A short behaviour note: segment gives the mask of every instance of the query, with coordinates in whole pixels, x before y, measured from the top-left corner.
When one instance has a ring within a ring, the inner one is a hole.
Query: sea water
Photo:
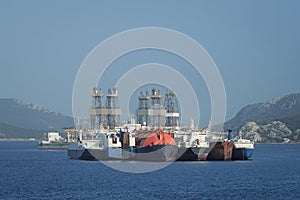
[[[292,144],[256,144],[252,160],[248,161],[204,162],[176,162],[162,169],[153,172],[136,174],[121,172],[110,168],[99,162],[74,160],[68,158],[65,150],[37,150],[37,141],[0,141],[0,199],[7,199],[300,199],[300,145]]]

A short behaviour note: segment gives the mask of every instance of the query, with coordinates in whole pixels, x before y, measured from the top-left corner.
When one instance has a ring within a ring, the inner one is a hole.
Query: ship
[[[171,108],[165,109],[160,91],[153,88],[151,97],[147,91],[145,97],[142,93],[139,97],[139,105],[136,112],[137,118],[137,124],[135,124],[135,119],[131,118],[130,126],[136,129],[123,130],[130,125],[121,125],[120,122],[121,109],[118,100],[118,92],[116,88],[108,89],[107,95],[103,93],[101,88],[93,88],[92,97],[92,105],[89,111],[91,125],[89,129],[95,131],[100,130],[98,135],[102,134],[101,142],[97,143],[91,141],[91,138],[80,138],[71,145],[68,151],[68,156],[77,159],[102,160],[119,160],[164,161],[175,161],[178,149],[175,140],[171,135],[159,129],[155,129],[152,127],[164,127],[165,123],[165,116],[168,124],[178,123],[179,115],[176,109]],[[168,92],[166,95],[166,104],[170,106],[170,102],[175,105],[175,92]],[[122,130],[116,131],[119,126]],[[115,130],[108,133],[107,130]],[[143,123],[144,128],[141,127]],[[98,139],[94,137],[92,139]]]
[[[96,161],[98,156],[98,160],[100,156],[100,155],[104,157],[106,155],[106,151],[101,147],[100,142],[99,140],[79,140],[76,142],[72,142],[69,147],[67,151],[67,154],[69,158],[74,159],[83,160]],[[95,156],[95,152],[93,151],[97,151],[97,157]]]
[[[48,132],[46,137],[39,141],[38,146],[39,149],[45,149],[62,150],[67,150],[70,144],[70,142],[66,139],[60,136],[59,132]]]
[[[168,133],[159,129],[145,129],[133,130],[132,132],[120,130],[118,131],[94,131],[92,139],[89,132],[85,133],[85,139],[79,136],[78,141],[71,143],[68,150],[68,156],[73,159],[102,161],[115,160],[142,161],[168,162],[173,161],[220,161],[243,160],[247,160],[251,158],[254,148],[254,143],[244,139],[232,140],[232,135],[230,132],[227,139],[223,139],[222,133],[210,133],[197,130],[178,132],[174,137],[174,133]]]
[[[209,145],[208,138],[207,140],[207,135],[205,132],[201,132],[197,130],[194,130],[190,131],[178,132],[175,137],[176,137],[177,144],[179,148],[178,150],[177,157],[177,161],[205,161],[207,157],[210,150]]]
[[[254,142],[252,142],[249,140],[240,138],[236,141],[234,141],[234,143],[232,155],[232,160],[249,160],[252,156],[254,149]]]
[[[78,141],[71,143],[67,152],[68,156],[73,159],[85,160],[96,161],[121,160],[127,160],[134,157],[134,153],[135,139],[133,135],[129,133],[125,132],[121,130],[120,131],[106,130],[102,130],[100,131],[93,131],[93,138],[88,138],[90,132],[87,132],[83,135],[87,138],[83,139],[82,140],[83,136],[82,131],[78,131],[80,132],[79,136]]]
[[[210,152],[208,153],[207,160],[210,161],[231,161],[232,159],[233,142],[231,141],[217,141],[219,142],[214,142],[210,143],[210,145],[212,148]]]
[[[153,129],[151,130],[142,130],[135,132],[136,138],[136,147],[134,160],[141,161],[154,161],[161,162],[168,161],[166,162],[175,161],[176,157],[178,152],[178,147],[174,139],[171,134],[167,133],[162,130],[158,129]]]
[[[121,125],[120,119],[121,111],[118,100],[118,92],[116,88],[108,89],[107,95],[103,93],[101,88],[94,88],[92,95],[92,105],[89,110],[90,120],[90,126],[79,130],[79,137],[72,137],[73,142],[68,150],[68,156],[71,158],[85,160],[121,160],[171,162],[169,161],[203,161],[207,160],[212,161],[224,161],[242,159],[249,159],[252,154],[248,147],[241,148],[242,143],[237,141],[232,140],[232,134],[230,130],[226,137],[224,132],[212,132],[210,126],[206,129],[194,129],[193,120],[191,120],[191,127],[179,129],[179,112],[177,98],[174,91],[167,91],[163,102],[162,94],[159,89],[152,89],[150,95],[147,90],[144,94],[141,90],[138,100],[139,101],[136,113],[137,124],[131,113],[129,123]],[[84,129],[84,138],[82,133]]]
[[[211,149],[207,157],[207,160],[210,161],[230,161],[232,160],[233,144],[233,138],[232,131],[230,130],[228,130],[228,134],[226,139],[218,139],[215,141],[211,141],[210,143]],[[221,131],[220,134],[223,134]]]
[[[79,131],[79,135],[78,140],[71,143],[67,152],[68,157],[74,159],[96,161],[121,160],[142,161],[174,161],[176,158],[178,148],[175,141],[170,134],[166,133],[162,130],[142,130],[130,132],[121,129],[118,131],[109,131],[105,130],[99,131],[94,131],[93,138],[89,138],[90,133]]]
[[[102,145],[99,145],[99,148],[87,148],[88,152],[97,160],[99,161],[114,160],[131,160],[134,158],[135,154],[135,138],[134,134],[127,132],[129,131],[124,131],[120,129],[119,131],[106,133],[104,138],[103,136],[103,141]]]
[[[101,149],[101,143],[99,139],[88,138],[84,138],[83,140],[83,130],[79,130],[71,128],[65,130],[69,139],[72,141],[67,150],[67,156],[72,159],[87,160],[93,161],[97,159],[92,155],[90,153],[87,149],[92,148]]]

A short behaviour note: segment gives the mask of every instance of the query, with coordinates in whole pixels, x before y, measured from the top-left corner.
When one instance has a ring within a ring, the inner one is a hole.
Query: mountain
[[[26,139],[33,138],[40,139],[45,136],[44,135],[42,131],[40,130],[31,129],[21,128],[10,125],[3,123],[0,122],[0,138],[22,138]]]
[[[56,112],[34,104],[19,100],[15,99],[8,98],[6,99],[0,99],[0,137],[4,137],[9,138],[19,136],[17,137],[26,138],[30,135],[35,138],[39,138],[43,137],[43,133],[52,130],[63,132],[63,127],[74,127],[73,118]]]
[[[227,129],[233,129],[234,132],[239,134],[246,138],[251,139],[258,142],[300,142],[300,92],[295,94],[291,94],[274,98],[269,101],[262,103],[258,103],[246,106],[239,111],[234,118],[225,123],[224,127]]]

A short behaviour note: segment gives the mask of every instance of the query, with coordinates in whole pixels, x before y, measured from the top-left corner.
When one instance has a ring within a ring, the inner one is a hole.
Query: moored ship
[[[84,160],[96,160],[100,161],[113,160],[124,160],[147,161],[174,161],[176,158],[178,148],[174,140],[171,135],[161,130],[141,130],[132,132],[132,133],[125,131],[120,130],[116,132],[114,131],[98,133],[94,134],[94,139],[81,139],[84,137],[89,138],[85,135],[89,134],[86,132],[82,137],[82,132],[78,138],[78,141],[71,143],[68,151],[68,155],[70,158]]]
[[[207,134],[203,132],[197,131],[187,131],[185,132],[180,132],[176,134],[177,144],[179,148],[177,155],[177,161],[202,161],[206,160],[207,157],[210,150],[209,145],[209,143],[207,139]]]
[[[140,131],[135,133],[136,135],[136,154],[134,160],[143,161],[175,161],[177,156],[178,148],[175,141],[172,136],[172,135],[167,133],[162,130],[157,129],[155,130],[142,130]]]
[[[212,148],[207,157],[207,160],[210,161],[228,161],[232,160],[233,145],[233,141],[232,140],[233,136],[230,129],[228,132],[227,139],[218,140],[214,142],[210,142],[210,145]]]
[[[121,131],[97,132],[93,139],[79,137],[78,141],[71,143],[68,150],[68,156],[73,159],[106,161],[109,160],[122,160],[145,161],[156,161],[160,162],[169,161],[219,161],[242,160],[248,160],[252,155],[254,148],[253,142],[246,140],[240,139],[236,141],[232,140],[231,136],[226,139],[221,139],[220,135],[218,136],[207,136],[208,133],[199,131],[185,132],[183,136],[180,137],[186,142],[178,141],[178,133],[174,141],[173,134],[167,133],[162,130],[156,129],[139,129],[132,132]]]
[[[47,135],[47,137],[43,138],[40,142],[39,140],[38,148],[40,149],[44,149],[61,150],[67,150],[69,146],[70,142],[64,138],[60,136],[61,135],[57,132],[48,132]]]
[[[89,111],[91,125],[78,131],[82,133],[83,129],[85,133],[85,138],[81,136],[75,139],[76,142],[72,143],[68,151],[68,156],[75,159],[90,160],[123,160],[146,161],[193,161],[218,160],[249,159],[253,153],[248,149],[240,148],[241,143],[236,142],[234,147],[231,131],[228,135],[228,139],[224,139],[225,132],[212,132],[210,127],[206,129],[194,129],[193,122],[189,128],[185,127],[179,128],[179,113],[175,91],[166,92],[164,104],[160,90],[153,89],[150,96],[147,90],[145,95],[141,92],[139,98],[139,103],[136,112],[137,124],[131,113],[130,123],[121,125],[120,119],[121,109],[118,102],[118,93],[117,88],[109,89],[106,96],[100,88],[94,88],[92,96],[93,100],[93,104]]]
[[[218,141],[220,142],[216,142],[209,144],[212,145],[213,145],[211,150],[208,155],[207,158],[208,161],[228,161],[232,160],[232,156],[233,142],[231,141]]]
[[[95,157],[95,153],[94,153],[89,150],[97,150],[98,158],[100,154],[106,155],[105,154],[104,149],[99,146],[99,141],[97,140],[81,140],[83,141],[72,142],[69,147],[67,153],[68,157],[73,158],[71,159],[87,160],[94,161],[98,159]]]
[[[123,160],[130,159],[133,155],[133,148],[135,145],[135,141],[132,135],[128,133],[127,135],[124,131],[103,130],[99,131],[93,131],[89,132],[88,131],[83,134],[81,130],[77,141],[71,144],[68,150],[68,155],[70,158],[84,160],[95,160],[99,161],[116,160]],[[93,133],[93,138],[89,138],[91,132]]]
[[[249,141],[251,140],[241,139],[236,140],[238,141],[234,141],[234,143],[232,155],[232,160],[249,160],[252,156],[254,149],[254,142]]]

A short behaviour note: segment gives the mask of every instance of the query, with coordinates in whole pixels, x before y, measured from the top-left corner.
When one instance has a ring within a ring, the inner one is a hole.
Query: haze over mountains
[[[300,93],[277,97],[263,103],[258,103],[245,106],[237,113],[235,117],[225,123],[224,128],[227,129],[232,129],[236,136],[240,135],[244,138],[253,140],[256,142],[300,142]],[[0,99],[0,138],[42,138],[45,132],[52,130],[63,132],[63,127],[74,127],[73,118],[47,109],[30,103],[14,99]]]
[[[73,118],[47,109],[37,105],[23,101],[18,100],[10,98],[0,99],[0,138],[36,138],[38,139],[44,137],[44,133],[50,131],[58,131],[63,132],[63,127],[74,127]]]

